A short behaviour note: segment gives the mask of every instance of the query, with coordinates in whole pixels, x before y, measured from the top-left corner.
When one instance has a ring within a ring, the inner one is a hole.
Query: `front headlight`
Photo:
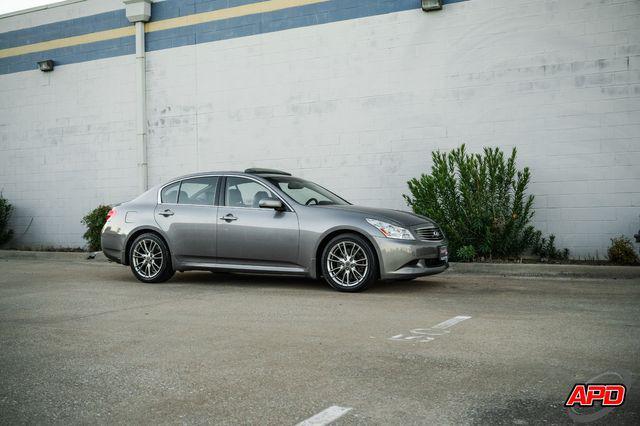
[[[373,226],[379,230],[384,236],[388,238],[410,240],[414,239],[413,235],[406,229],[389,223],[374,219],[367,218],[366,221]]]

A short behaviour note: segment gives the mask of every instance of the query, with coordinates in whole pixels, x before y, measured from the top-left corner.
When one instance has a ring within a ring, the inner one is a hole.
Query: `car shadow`
[[[421,293],[427,291],[445,287],[448,283],[440,279],[433,277],[429,277],[425,278],[421,278],[409,281],[377,281],[365,291],[379,294],[404,294]]]
[[[244,288],[280,288],[297,289],[332,290],[322,281],[302,277],[250,274],[223,272],[190,271],[183,273],[178,273],[167,283],[198,285],[218,285],[241,286]]]
[[[183,273],[177,273],[168,283],[178,284],[201,285],[207,286],[212,285],[238,286],[243,288],[296,289],[335,292],[323,279],[316,280],[304,277],[246,274],[241,273],[221,272],[191,271]],[[440,279],[434,277],[430,278],[422,278],[410,281],[376,281],[364,292],[368,294],[403,294],[418,293],[435,288],[444,287],[447,283]]]

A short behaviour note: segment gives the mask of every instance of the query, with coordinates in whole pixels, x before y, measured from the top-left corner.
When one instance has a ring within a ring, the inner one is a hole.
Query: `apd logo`
[[[617,407],[623,405],[631,383],[631,377],[630,373],[621,373],[610,371],[599,374],[584,383],[575,384],[564,404],[567,409],[568,416],[576,423],[588,423],[602,418],[609,414]]]
[[[626,390],[626,386],[619,384],[610,384],[606,385],[596,384],[576,384],[564,405],[570,407],[576,405],[589,407],[593,406],[594,402],[599,401],[603,407],[613,407],[622,405],[624,401]]]

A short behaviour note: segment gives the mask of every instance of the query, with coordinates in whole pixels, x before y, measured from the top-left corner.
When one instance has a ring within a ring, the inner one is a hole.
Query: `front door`
[[[161,192],[161,203],[156,206],[155,213],[156,222],[167,235],[172,253],[179,263],[205,264],[214,262],[216,255],[216,249],[217,207],[215,202],[219,176],[208,176],[188,179],[168,185]]]
[[[257,181],[244,177],[227,176],[223,194],[224,201],[218,210],[217,255],[220,263],[226,263],[265,266],[290,266],[299,264],[298,258],[299,230],[297,215],[292,211],[277,211],[272,209],[259,207],[259,201],[265,198],[276,196],[272,191]]]

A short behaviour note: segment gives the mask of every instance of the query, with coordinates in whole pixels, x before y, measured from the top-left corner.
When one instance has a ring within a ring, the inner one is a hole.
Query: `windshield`
[[[349,203],[326,189],[312,182],[304,180],[299,178],[287,176],[271,176],[265,178],[274,184],[286,194],[298,203],[305,205],[347,205]]]

